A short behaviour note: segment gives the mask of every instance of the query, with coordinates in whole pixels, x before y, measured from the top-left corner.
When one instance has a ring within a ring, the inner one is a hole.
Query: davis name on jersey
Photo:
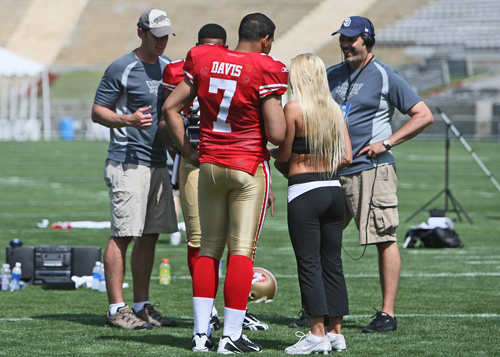
[[[238,77],[241,75],[241,71],[243,67],[244,66],[234,64],[215,61],[214,60],[212,67],[211,73],[213,73],[224,74]]]

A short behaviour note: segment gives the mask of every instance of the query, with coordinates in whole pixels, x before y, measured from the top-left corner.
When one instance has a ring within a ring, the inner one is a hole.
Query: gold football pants
[[[199,169],[191,165],[187,159],[183,156],[181,156],[179,168],[179,183],[180,199],[184,220],[186,225],[186,229],[188,240],[188,245],[193,248],[200,248],[201,233],[199,217],[198,198],[198,187]]]
[[[262,162],[258,167],[254,176],[242,171],[208,163],[201,163],[199,173],[199,210],[202,236],[200,256],[208,256],[220,261],[227,241],[229,248],[230,255],[243,255],[253,260],[257,242],[265,217],[267,206],[270,177],[268,162]]]

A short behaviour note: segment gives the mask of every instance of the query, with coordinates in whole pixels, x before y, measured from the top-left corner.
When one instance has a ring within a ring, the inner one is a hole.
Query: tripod
[[[445,197],[445,206],[444,213],[448,212],[449,208],[448,201],[450,200],[453,207],[452,212],[457,212],[458,220],[461,221],[460,211],[462,211],[470,223],[473,224],[472,220],[464,209],[460,204],[453,194],[449,188],[449,159],[450,137],[450,129],[461,139],[461,135],[444,113],[443,114],[439,108],[437,108],[447,125],[446,137],[445,164],[445,188],[424,205],[418,210],[405,220],[405,224],[409,221],[419,213],[424,210],[444,193]]]

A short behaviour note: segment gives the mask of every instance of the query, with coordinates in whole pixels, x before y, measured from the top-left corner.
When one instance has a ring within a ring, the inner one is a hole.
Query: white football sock
[[[194,326],[193,335],[198,333],[205,334],[209,337],[211,335],[210,322],[210,313],[214,304],[215,299],[209,298],[193,297],[193,306]]]
[[[238,310],[225,307],[224,312],[224,321],[223,336],[229,336],[234,341],[239,339],[242,333],[242,326],[246,312],[246,310]]]

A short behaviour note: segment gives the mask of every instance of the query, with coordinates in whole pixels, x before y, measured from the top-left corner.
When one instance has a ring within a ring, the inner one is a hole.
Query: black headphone
[[[373,47],[375,44],[376,43],[374,26],[372,22],[367,18],[365,18],[369,23],[370,24],[371,32],[373,34],[362,33],[361,36],[364,42],[366,47]]]

